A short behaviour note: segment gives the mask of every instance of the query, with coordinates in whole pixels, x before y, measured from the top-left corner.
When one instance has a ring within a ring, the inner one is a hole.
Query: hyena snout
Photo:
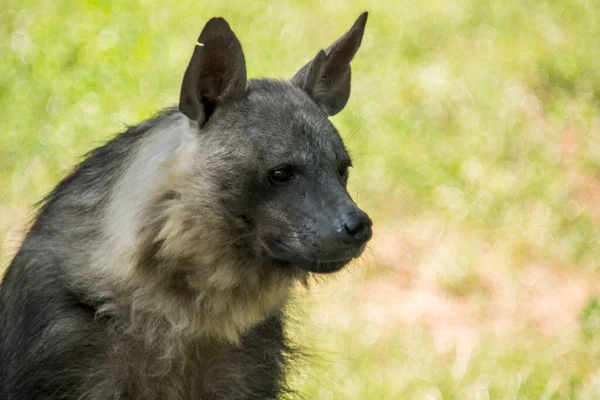
[[[344,244],[356,246],[362,246],[372,238],[372,221],[366,213],[358,208],[355,208],[344,214],[340,220],[338,231],[338,237]]]

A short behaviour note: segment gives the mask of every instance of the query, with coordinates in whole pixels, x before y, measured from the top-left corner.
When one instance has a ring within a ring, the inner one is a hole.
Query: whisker
[[[230,247],[232,246],[241,240],[245,238],[250,237],[254,235],[254,233],[248,233],[239,236],[232,240],[221,247],[220,248],[221,251],[225,250]]]
[[[287,212],[297,217],[305,217],[312,221],[312,222],[316,222],[318,221],[302,210],[296,207],[292,204],[286,201],[279,199],[276,200],[276,201],[288,207]]]

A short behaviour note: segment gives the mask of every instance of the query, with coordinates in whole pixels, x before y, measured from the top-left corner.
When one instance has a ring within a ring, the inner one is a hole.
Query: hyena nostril
[[[348,244],[362,244],[371,238],[371,230],[372,222],[366,213],[359,210],[349,212],[343,219],[345,235],[341,240]]]

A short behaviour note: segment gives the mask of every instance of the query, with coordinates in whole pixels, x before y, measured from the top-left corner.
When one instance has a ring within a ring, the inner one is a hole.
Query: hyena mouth
[[[318,258],[308,258],[276,238],[271,238],[266,240],[264,244],[270,256],[281,265],[287,267],[294,266],[308,272],[319,273],[332,273],[340,270],[355,258],[359,257],[365,247],[357,249],[355,253],[351,256],[345,255],[341,257],[317,259]]]

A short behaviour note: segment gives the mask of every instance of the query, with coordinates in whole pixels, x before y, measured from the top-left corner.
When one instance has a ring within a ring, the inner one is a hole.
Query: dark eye
[[[283,184],[288,182],[292,180],[294,176],[290,168],[277,168],[269,172],[269,179],[271,183],[278,184]]]

